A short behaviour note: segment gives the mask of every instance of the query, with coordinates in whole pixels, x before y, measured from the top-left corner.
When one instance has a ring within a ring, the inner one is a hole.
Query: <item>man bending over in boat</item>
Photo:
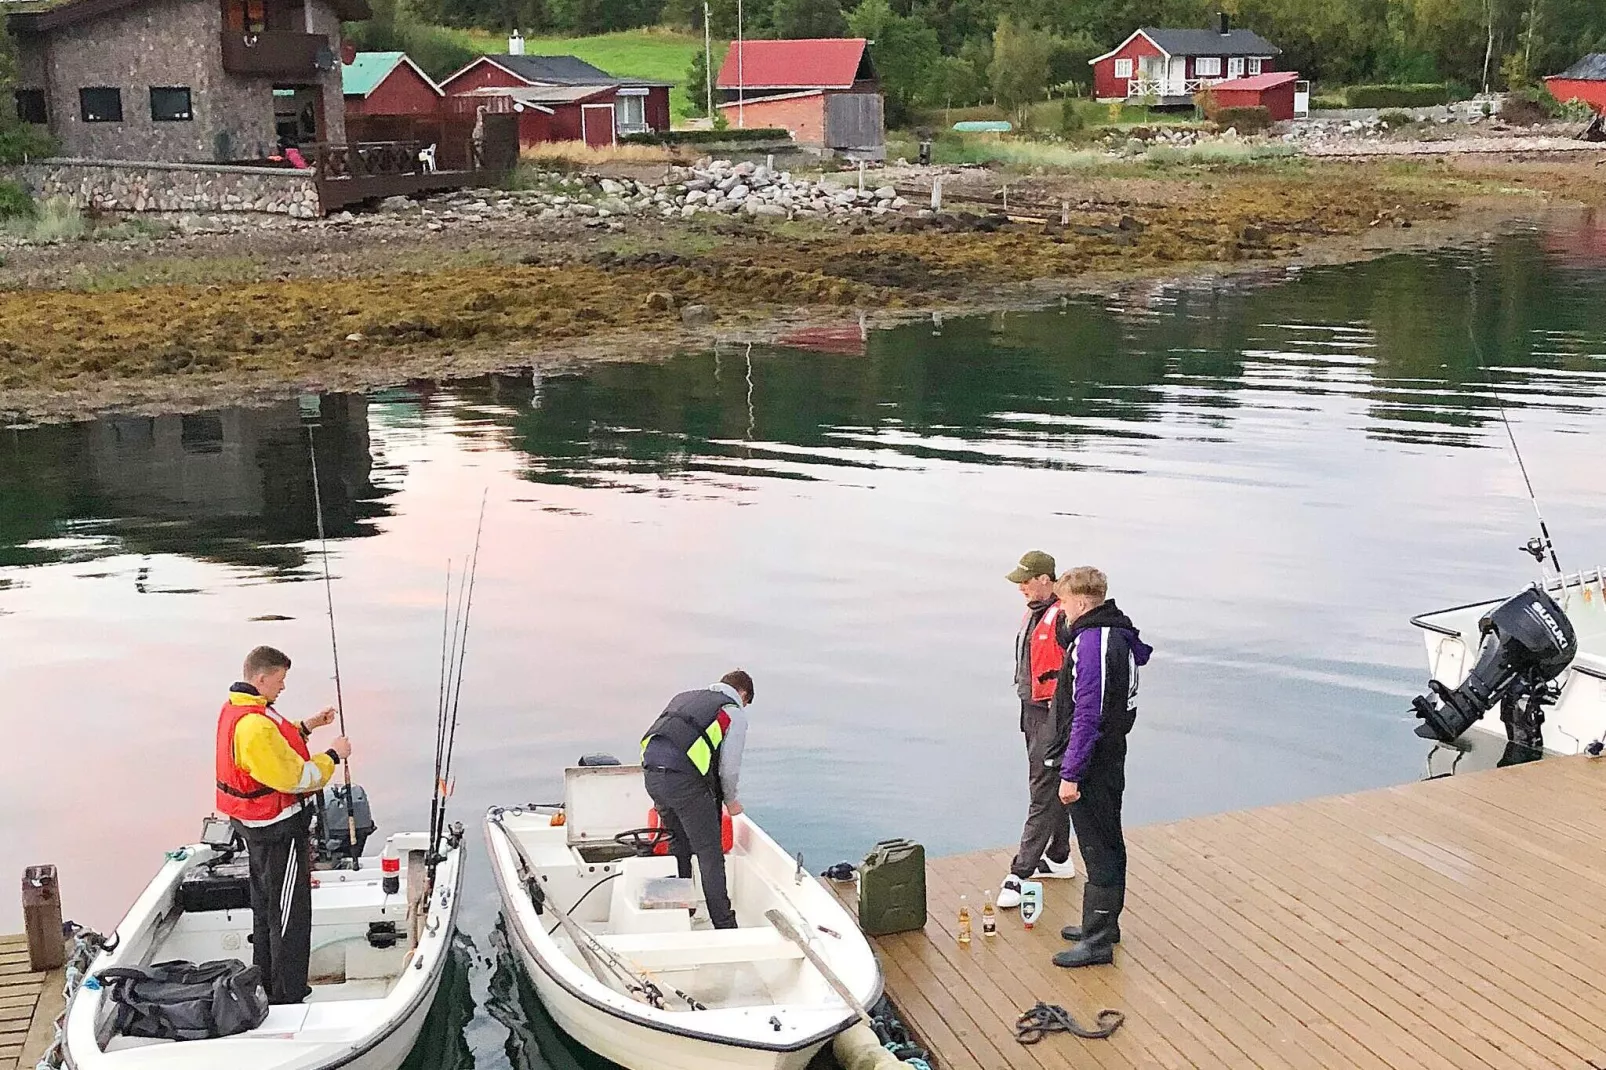
[[[333,722],[337,712],[331,707],[302,722],[283,719],[272,706],[283,691],[291,660],[277,649],[261,645],[247,654],[241,680],[233,685],[219,715],[216,757],[217,809],[230,819],[247,844],[253,929],[253,956],[272,1004],[298,1004],[311,992],[308,983],[312,916],[309,836],[311,813],[302,798],[324,789],[339,762],[351,754],[350,742],[342,735],[324,752],[311,755],[307,741],[312,731]]]
[[[711,687],[676,695],[642,738],[645,785],[670,836],[680,878],[692,877],[691,858],[697,857],[709,919],[716,929],[736,928],[738,923],[728,895],[722,839],[721,801],[733,816],[743,812],[737,792],[741,758],[747,731],[747,707],[753,701],[754,685],[750,675],[735,669]]]

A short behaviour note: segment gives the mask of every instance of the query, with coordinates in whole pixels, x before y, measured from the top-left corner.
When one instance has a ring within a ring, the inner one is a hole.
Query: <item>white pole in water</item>
[[[704,14],[705,42],[705,79],[706,113],[711,121],[714,117],[712,95],[715,73],[711,67],[711,44],[710,11],[708,0],[704,0],[703,8]]]
[[[737,0],[738,18],[737,50],[738,54],[738,127],[745,128],[745,120],[744,105],[745,97],[744,56],[745,50],[743,40],[743,13],[742,0]]]

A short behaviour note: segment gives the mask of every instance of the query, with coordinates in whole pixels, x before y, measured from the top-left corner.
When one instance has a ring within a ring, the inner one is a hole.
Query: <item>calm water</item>
[[[94,926],[111,926],[170,847],[190,839],[210,806],[213,714],[246,648],[272,642],[297,659],[282,709],[301,716],[333,694],[302,417],[316,414],[355,773],[371,792],[382,829],[422,826],[426,812],[444,565],[466,555],[482,490],[490,500],[464,694],[455,815],[472,826],[471,895],[462,920],[479,953],[453,984],[418,1066],[574,1066],[497,957],[496,907],[474,823],[486,805],[558,798],[561,765],[588,750],[626,753],[668,695],[742,665],[758,682],[744,796],[754,815],[817,870],[890,834],[917,837],[938,853],[1002,845],[1016,836],[1025,796],[1009,658],[1021,597],[1001,576],[1028,547],[1107,569],[1115,595],[1157,647],[1130,756],[1129,817],[1140,823],[1405,781],[1420,775],[1424,755],[1405,709],[1425,679],[1412,613],[1517,589],[1533,572],[1516,550],[1533,521],[1472,341],[1492,367],[1567,566],[1605,561],[1606,230],[1516,234],[1480,250],[1153,289],[1119,301],[909,326],[857,339],[812,338],[813,349],[725,349],[652,365],[611,365],[199,414],[6,431],[0,439],[0,683],[12,744],[0,772],[0,875],[39,861],[61,865],[68,914]],[[0,932],[18,927],[12,897],[3,896]]]

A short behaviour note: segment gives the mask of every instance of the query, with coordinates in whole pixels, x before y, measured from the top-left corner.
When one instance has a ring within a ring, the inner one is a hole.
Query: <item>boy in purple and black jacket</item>
[[[1064,608],[1060,636],[1067,653],[1051,708],[1059,737],[1050,753],[1059,755],[1060,799],[1068,805],[1086,875],[1081,926],[1066,926],[1061,935],[1076,944],[1053,957],[1056,966],[1073,967],[1113,962],[1114,945],[1120,940],[1119,917],[1125,900],[1126,856],[1121,817],[1127,737],[1135,721],[1139,668],[1148,662],[1153,650],[1139,638],[1138,629],[1107,595],[1107,579],[1101,570],[1085,566],[1066,571],[1054,588]]]

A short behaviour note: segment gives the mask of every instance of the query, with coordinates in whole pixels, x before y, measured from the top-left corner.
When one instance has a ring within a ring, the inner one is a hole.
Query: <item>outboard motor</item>
[[[331,784],[324,789],[317,803],[318,829],[313,841],[315,860],[337,865],[343,860],[352,861],[362,857],[366,842],[376,829],[367,794],[360,785],[352,785],[349,790],[343,785]],[[356,843],[352,843],[348,815],[355,817]]]
[[[1576,631],[1560,606],[1545,592],[1535,586],[1500,604],[1479,622],[1482,643],[1476,663],[1461,685],[1453,691],[1438,680],[1429,681],[1431,696],[1419,696],[1411,702],[1415,714],[1425,722],[1416,728],[1417,736],[1446,743],[1456,740],[1498,703],[1511,741],[1540,746],[1539,727],[1543,722],[1542,707],[1555,700],[1550,684],[1570,665],[1578,650]]]

